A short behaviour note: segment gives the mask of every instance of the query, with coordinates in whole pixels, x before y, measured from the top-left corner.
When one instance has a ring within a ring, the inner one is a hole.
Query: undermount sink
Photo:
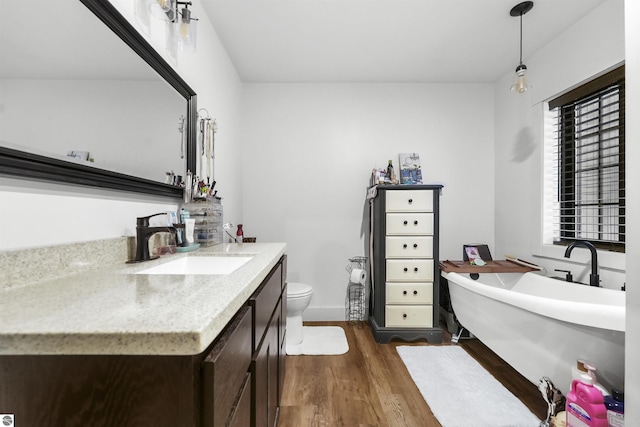
[[[188,257],[184,257],[136,272],[135,274],[179,275],[226,275],[232,273],[249,261],[253,257],[243,256],[192,256]]]

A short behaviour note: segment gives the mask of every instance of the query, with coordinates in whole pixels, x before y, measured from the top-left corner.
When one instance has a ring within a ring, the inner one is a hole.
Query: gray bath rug
[[[488,372],[462,348],[457,346],[398,346],[397,350],[415,383],[434,414],[443,427],[537,427],[540,421],[529,409]]]

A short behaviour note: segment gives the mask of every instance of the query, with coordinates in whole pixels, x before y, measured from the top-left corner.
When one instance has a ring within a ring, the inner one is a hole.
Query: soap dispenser
[[[238,224],[237,226],[236,239],[236,243],[243,243],[244,235],[243,230],[243,226],[242,224]]]
[[[566,397],[567,427],[608,427],[607,412],[602,394],[597,388],[593,386],[593,378],[587,374],[582,374],[579,379],[572,380],[571,390]]]

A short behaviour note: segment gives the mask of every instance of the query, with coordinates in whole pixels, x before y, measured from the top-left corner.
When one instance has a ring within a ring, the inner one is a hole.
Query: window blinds
[[[575,240],[588,240],[599,246],[615,250],[624,250],[625,234],[625,166],[624,143],[624,69],[622,69],[622,78],[613,78],[609,75],[594,89],[593,80],[589,85],[591,93],[567,94],[553,100],[549,104],[553,117],[555,142],[553,149],[555,167],[553,172],[554,186],[558,191],[553,215],[554,243],[565,243]]]

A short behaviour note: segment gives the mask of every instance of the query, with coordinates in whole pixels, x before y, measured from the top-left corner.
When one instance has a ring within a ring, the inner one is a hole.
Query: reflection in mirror
[[[2,0],[0,18],[0,146],[85,165],[90,167],[165,183],[166,172],[171,170],[180,175],[185,175],[189,132],[190,99],[167,82],[79,0]],[[102,7],[103,1],[85,1]],[[67,157],[73,151],[80,159]]]

